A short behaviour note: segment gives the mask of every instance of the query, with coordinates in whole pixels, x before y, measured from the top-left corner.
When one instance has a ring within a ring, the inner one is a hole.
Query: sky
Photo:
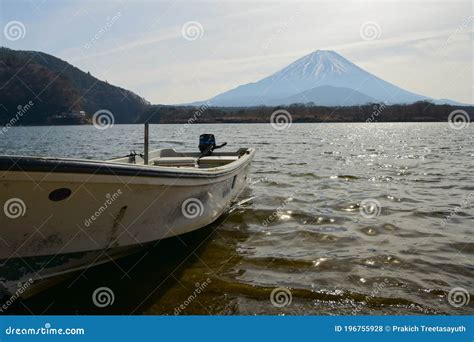
[[[337,1],[290,1],[282,2],[258,1],[142,1],[99,0],[89,1],[63,0],[0,0],[0,45],[13,49],[42,51],[63,59],[77,67],[113,84],[131,90],[155,104],[176,104],[204,100],[245,83],[254,82],[279,70],[299,58],[318,49],[334,50],[362,68],[406,90],[437,99],[446,98],[465,103],[473,104],[473,48],[473,6],[471,1]]]

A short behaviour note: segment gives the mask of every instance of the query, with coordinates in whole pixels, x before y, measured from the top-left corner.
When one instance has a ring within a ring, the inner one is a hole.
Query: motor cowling
[[[201,153],[208,152],[212,151],[215,148],[216,144],[215,136],[212,134],[201,134],[199,140],[199,149]]]
[[[214,135],[212,134],[201,134],[199,140],[199,149],[202,155],[207,155],[211,154],[213,150],[220,148],[226,145],[228,143],[224,143],[220,145],[216,145],[216,140]]]

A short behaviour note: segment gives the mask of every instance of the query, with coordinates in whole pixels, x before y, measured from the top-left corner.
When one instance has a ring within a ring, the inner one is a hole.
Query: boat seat
[[[204,163],[210,165],[224,165],[235,161],[239,159],[239,157],[237,156],[207,156],[199,159],[199,163]]]
[[[194,167],[196,164],[196,158],[190,157],[160,157],[162,158],[155,159],[152,163],[157,166],[180,167]]]

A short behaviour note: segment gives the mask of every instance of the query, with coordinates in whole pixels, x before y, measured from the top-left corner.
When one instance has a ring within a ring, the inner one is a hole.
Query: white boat
[[[198,153],[185,153],[167,149],[146,153],[145,160],[132,154],[126,157],[105,161],[19,156],[0,156],[0,219],[0,290],[7,294],[4,298],[16,293],[27,283],[28,293],[35,293],[62,275],[113,260],[146,247],[155,241],[190,232],[210,224],[222,215],[246,185],[252,160],[255,153],[254,149],[242,148],[235,152],[224,152],[203,156]]]

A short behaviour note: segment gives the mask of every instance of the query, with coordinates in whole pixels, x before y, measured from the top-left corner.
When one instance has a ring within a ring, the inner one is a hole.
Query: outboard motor
[[[203,156],[210,155],[213,151],[214,150],[225,146],[228,144],[225,142],[220,145],[216,145],[216,141],[214,135],[212,134],[202,134],[201,136],[200,134],[199,145],[199,149],[201,153],[201,157]]]

